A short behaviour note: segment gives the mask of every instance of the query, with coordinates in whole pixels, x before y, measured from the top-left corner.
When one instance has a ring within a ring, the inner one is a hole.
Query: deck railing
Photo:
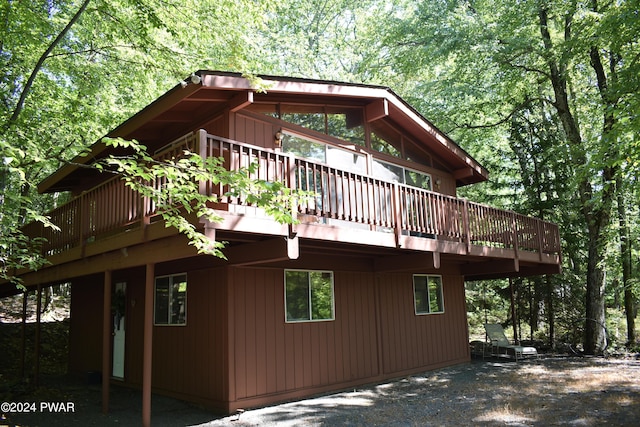
[[[398,236],[405,235],[459,242],[468,245],[485,246],[551,254],[560,254],[559,230],[555,224],[509,211],[501,210],[461,199],[336,168],[292,155],[209,135],[202,131],[189,134],[158,152],[155,157],[160,160],[179,156],[185,148],[207,156],[222,157],[225,168],[235,170],[257,163],[253,178],[284,182],[289,188],[306,190],[315,193],[315,197],[297,207],[301,217],[313,216],[320,222],[338,223],[342,225],[358,224],[373,230],[393,232]],[[100,237],[147,221],[157,213],[154,205],[126,186],[117,176],[49,213],[52,222],[60,227],[61,231],[56,231],[38,224],[30,224],[24,230],[29,236],[47,238],[42,248],[45,255],[59,253]],[[227,196],[228,189],[210,182],[201,182],[200,192],[218,195],[222,203],[246,205],[242,195]],[[158,189],[164,182],[155,182]]]

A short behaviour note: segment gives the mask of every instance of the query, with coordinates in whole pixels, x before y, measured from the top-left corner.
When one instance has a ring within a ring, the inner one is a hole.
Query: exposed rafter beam
[[[376,258],[374,262],[374,271],[379,272],[386,272],[412,270],[431,269],[440,269],[440,252],[425,252],[399,256]]]
[[[72,276],[76,277],[103,272],[107,270],[116,270],[144,265],[150,262],[164,262],[172,260],[197,256],[198,252],[194,247],[188,244],[187,238],[182,235],[176,235],[162,239],[149,241],[103,253],[90,256],[63,264],[51,266],[40,270],[28,273],[22,276],[24,286],[43,284],[57,283],[71,278],[69,272],[73,272]]]
[[[453,175],[456,180],[458,180],[472,177],[474,174],[474,170],[470,167],[466,168],[460,169],[454,171]]]
[[[517,259],[505,259],[503,260],[496,260],[466,264],[461,266],[461,273],[465,276],[481,276],[485,274],[508,273],[518,273],[520,269],[519,263]]]
[[[387,99],[378,99],[366,105],[365,110],[366,122],[372,122],[378,120],[385,117],[389,115],[389,104]]]
[[[518,272],[513,271],[509,272],[496,272],[488,270],[485,272],[474,274],[465,274],[465,281],[497,279],[512,277],[522,277],[539,276],[549,274],[557,274],[561,272],[560,265],[544,264],[543,265],[529,266],[521,266]]]
[[[254,102],[254,92],[241,92],[230,100],[229,99],[228,105],[231,112],[235,112],[240,110]]]
[[[299,258],[299,242],[297,237],[292,238],[278,237],[253,243],[249,243],[233,246],[223,250],[223,252],[231,265],[245,265],[260,264],[278,261],[289,260],[293,260]]]

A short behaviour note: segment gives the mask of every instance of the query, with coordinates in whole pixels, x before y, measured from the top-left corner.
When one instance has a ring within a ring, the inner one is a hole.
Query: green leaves
[[[195,246],[198,252],[225,258],[221,250],[224,245],[220,242],[212,242],[197,226],[197,221],[205,219],[211,222],[220,222],[221,218],[212,207],[219,202],[218,195],[205,193],[200,188],[201,183],[208,181],[215,185],[228,189],[223,197],[241,198],[243,204],[259,207],[280,223],[293,223],[298,219],[294,215],[294,208],[297,204],[310,198],[310,193],[299,191],[292,191],[281,182],[271,182],[254,178],[258,166],[257,161],[248,167],[230,171],[224,168],[222,159],[214,157],[203,158],[196,154],[186,150],[179,156],[164,160],[154,159],[145,152],[146,148],[135,141],[104,138],[103,142],[109,146],[129,148],[133,153],[123,158],[112,156],[95,165],[103,170],[110,170],[119,173],[128,186],[151,201],[167,227],[173,227],[188,238],[191,245]]]

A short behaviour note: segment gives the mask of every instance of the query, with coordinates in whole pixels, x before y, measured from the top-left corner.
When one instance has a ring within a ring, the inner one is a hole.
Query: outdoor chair
[[[528,357],[539,357],[536,348],[512,344],[507,338],[501,325],[497,324],[485,324],[486,333],[491,345],[491,355],[501,357],[513,357],[516,361]]]

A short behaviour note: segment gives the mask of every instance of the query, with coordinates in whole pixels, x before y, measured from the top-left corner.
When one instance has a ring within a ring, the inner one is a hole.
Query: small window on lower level
[[[287,322],[321,321],[334,319],[333,273],[330,271],[285,270],[285,297],[286,319]]]
[[[187,290],[187,278],[186,274],[173,275],[156,277],[155,282],[154,297],[154,324],[159,325],[186,325],[186,306],[187,300],[186,296]]]
[[[442,280],[441,276],[425,275],[413,275],[414,292],[415,312],[417,314],[421,314],[444,313],[444,306],[442,286]]]

